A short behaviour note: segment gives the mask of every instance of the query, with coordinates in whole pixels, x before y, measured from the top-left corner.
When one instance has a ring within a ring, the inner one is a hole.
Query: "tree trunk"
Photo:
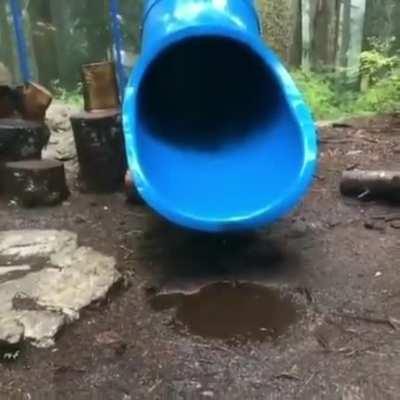
[[[291,46],[293,35],[293,31],[296,26],[295,17],[292,13],[292,0],[262,0],[260,3],[260,15],[263,28],[264,37],[269,46],[274,49],[283,60],[289,63]]]
[[[388,200],[400,201],[400,171],[371,171],[356,170],[352,171],[345,171],[342,176],[340,188],[343,195],[354,196],[361,198],[382,198]]]
[[[29,4],[29,11],[31,19],[32,29],[32,39],[34,54],[35,52],[38,71],[38,79],[40,83],[48,87],[50,87],[53,81],[57,80],[58,76],[58,68],[57,57],[53,56],[57,53],[55,40],[56,28],[53,23],[50,7],[50,2],[45,0],[36,0]]]
[[[15,161],[33,159],[40,159],[43,147],[47,144],[50,134],[49,130],[44,124],[35,122],[15,119],[2,119],[0,122],[0,161]]]
[[[400,14],[400,4],[399,0],[366,0],[365,24],[364,27],[363,50],[367,50],[371,49],[370,38],[377,38],[382,41],[390,39],[400,33],[400,26],[399,22]],[[400,35],[397,38],[397,43],[400,43]]]
[[[311,61],[313,69],[320,70],[331,70],[335,68],[338,43],[338,36],[340,16],[340,0],[311,0],[311,22],[312,26],[311,49]]]
[[[91,113],[85,112],[71,116],[71,120],[80,168],[80,176],[85,189],[89,191],[100,192],[112,192],[116,190],[122,189],[127,166],[125,157],[124,140],[122,129],[121,116],[119,111],[111,111],[95,112]]]
[[[292,17],[294,22],[294,26],[290,50],[290,65],[297,68],[301,66],[302,62],[303,43],[302,26],[302,0],[292,0]]]
[[[14,200],[22,206],[27,207],[57,205],[68,197],[69,193],[66,183],[65,173],[63,164],[59,162],[51,160],[32,160],[30,161],[9,162],[5,164],[3,171],[4,192],[6,196]]]
[[[351,20],[351,12],[352,0],[343,0],[342,10],[341,15],[341,20],[339,30],[339,37],[338,44],[339,42],[338,57],[338,63],[339,67],[346,68],[348,64],[348,53],[350,44]]]

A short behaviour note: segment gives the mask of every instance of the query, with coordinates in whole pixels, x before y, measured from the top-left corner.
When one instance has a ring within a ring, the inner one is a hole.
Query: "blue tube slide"
[[[145,4],[142,37],[142,53],[126,87],[123,111],[125,140],[129,166],[139,193],[154,210],[175,224],[202,231],[215,232],[253,229],[271,223],[291,210],[304,196],[312,181],[317,159],[316,130],[308,108],[284,66],[264,42],[261,36],[259,19],[252,0],[148,0]]]

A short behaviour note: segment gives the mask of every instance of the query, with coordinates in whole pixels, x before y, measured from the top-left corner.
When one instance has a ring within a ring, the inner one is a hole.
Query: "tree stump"
[[[71,116],[71,123],[74,135],[80,169],[80,174],[81,180],[86,190],[97,192],[112,192],[123,188],[124,178],[127,167],[120,110],[109,110],[89,113],[84,112]]]
[[[45,206],[56,205],[63,201],[68,197],[69,193],[66,183],[64,165],[58,161],[50,160],[27,160],[29,161],[8,162],[4,165],[2,175],[3,175],[4,191],[7,197],[15,201],[20,205],[24,207]]]
[[[46,125],[42,123],[17,119],[0,119],[0,162],[11,161],[16,161],[32,159],[40,159],[42,149],[48,142],[50,132]]]
[[[349,196],[355,196],[361,199],[380,198],[392,201],[400,201],[400,171],[374,171],[354,170],[343,172],[340,186],[341,194]]]
[[[82,66],[82,79],[83,85],[84,105],[85,111],[88,111],[117,109],[120,105],[117,81],[115,71],[115,66],[113,62],[102,62],[98,63],[88,64]]]
[[[20,97],[19,93],[15,90],[7,86],[0,86],[0,119],[9,118],[15,118],[19,116],[20,106],[21,100],[20,102]]]
[[[52,95],[47,89],[40,85],[33,82],[29,82],[19,88],[22,105],[22,114],[23,118],[27,120],[38,121],[40,122],[45,120],[46,111],[50,105],[52,101]]]

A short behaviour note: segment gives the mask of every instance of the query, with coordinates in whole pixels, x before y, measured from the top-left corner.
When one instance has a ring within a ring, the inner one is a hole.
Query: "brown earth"
[[[400,168],[400,116],[356,119],[347,127],[321,129],[321,158],[320,169],[310,194],[293,214],[268,229],[240,236],[208,236],[178,229],[161,220],[144,207],[127,205],[123,194],[100,196],[75,193],[60,207],[24,210],[2,201],[0,205],[0,229],[42,228],[47,229],[68,229],[78,233],[81,243],[115,256],[124,279],[105,302],[91,306],[74,325],[67,327],[59,336],[54,349],[41,350],[25,346],[16,360],[0,363],[0,399],[273,399],[398,399],[400,391],[400,264],[400,207],[386,203],[342,198],[338,190],[341,172],[347,168]],[[207,283],[224,282],[203,288]],[[210,318],[204,315],[204,309],[208,309]]]

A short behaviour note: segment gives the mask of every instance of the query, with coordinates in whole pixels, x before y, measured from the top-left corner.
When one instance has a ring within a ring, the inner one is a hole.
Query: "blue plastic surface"
[[[123,92],[126,85],[126,77],[125,72],[122,61],[123,35],[120,22],[121,18],[119,11],[119,0],[109,0],[109,9],[111,24],[111,28],[113,44],[113,50],[116,67],[120,97],[123,97]]]
[[[19,0],[10,0],[10,4],[15,32],[16,37],[17,49],[18,53],[21,76],[24,82],[29,82],[32,78],[32,76],[30,68],[29,55],[27,48],[24,32],[23,23],[23,18]]]
[[[316,166],[317,152],[315,127],[308,108],[285,68],[261,38],[257,14],[252,0],[151,0],[146,3],[143,23],[142,54],[130,78],[125,94],[123,114],[125,138],[128,161],[138,192],[151,207],[170,221],[188,228],[212,232],[253,229],[273,221],[285,214],[300,201],[311,183]]]

